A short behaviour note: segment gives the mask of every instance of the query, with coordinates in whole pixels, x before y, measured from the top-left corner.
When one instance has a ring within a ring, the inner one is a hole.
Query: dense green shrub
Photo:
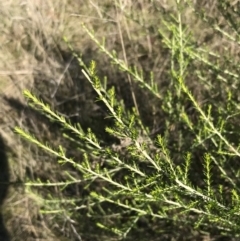
[[[105,118],[111,118],[112,125],[106,125],[105,132],[116,138],[119,142],[106,145],[90,128],[86,131],[81,127],[81,123],[73,124],[67,119],[52,109],[29,91],[23,92],[31,106],[41,112],[54,122],[61,124],[63,136],[76,144],[80,155],[76,158],[67,156],[63,146],[54,147],[39,141],[29,133],[17,127],[15,131],[23,137],[57,158],[59,165],[72,166],[79,178],[69,172],[65,173],[67,179],[58,183],[37,181],[26,184],[33,193],[36,186],[47,187],[61,186],[62,191],[80,185],[87,193],[80,198],[73,189],[73,197],[45,196],[39,196],[43,212],[60,216],[66,214],[74,223],[87,217],[99,228],[114,234],[120,239],[135,237],[146,230],[159,236],[162,229],[174,227],[178,230],[193,229],[215,233],[237,236],[240,230],[239,215],[239,159],[240,155],[239,144],[239,103],[238,90],[239,86],[238,59],[225,49],[211,51],[207,45],[199,43],[197,36],[200,29],[192,29],[186,23],[187,14],[191,9],[195,14],[195,18],[202,21],[200,28],[204,26],[233,44],[239,45],[238,14],[226,1],[220,1],[217,5],[226,25],[222,26],[217,18],[211,18],[203,10],[199,10],[192,2],[176,1],[175,8],[171,13],[159,17],[163,26],[159,30],[159,39],[169,54],[169,62],[166,79],[160,80],[155,78],[152,72],[146,73],[120,59],[114,51],[109,51],[83,23],[82,27],[103,53],[108,56],[114,66],[129,78],[129,85],[137,84],[144,93],[143,97],[152,110],[148,112],[139,104],[139,96],[132,87],[131,94],[134,105],[132,109],[126,108],[126,103],[118,98],[115,86],[109,86],[107,80],[97,75],[97,65],[93,60],[88,66],[66,40],[73,54],[78,60],[83,73],[98,96],[97,103],[103,103],[107,109]],[[158,123],[147,127],[145,113],[151,113]],[[143,31],[147,30],[143,25]]]

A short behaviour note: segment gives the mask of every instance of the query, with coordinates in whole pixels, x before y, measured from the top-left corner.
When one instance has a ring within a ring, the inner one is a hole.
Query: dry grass
[[[2,17],[0,24],[0,104],[0,133],[9,148],[8,153],[11,170],[11,182],[22,181],[26,178],[33,179],[37,177],[57,179],[65,178],[56,162],[51,160],[35,147],[21,140],[13,132],[14,126],[26,127],[42,140],[50,141],[55,140],[55,144],[61,143],[61,139],[56,127],[38,114],[28,108],[22,96],[22,90],[28,88],[61,112],[70,117],[73,122],[81,121],[85,127],[90,126],[94,129],[96,123],[92,123],[93,119],[100,117],[102,109],[94,101],[95,95],[83,77],[77,62],[72,56],[62,37],[66,36],[76,52],[83,54],[83,58],[87,63],[93,59],[97,61],[100,75],[107,75],[111,85],[115,83],[119,98],[123,98],[128,108],[136,106],[145,118],[145,123],[155,129],[159,128],[160,119],[155,118],[158,111],[144,101],[148,96],[134,84],[131,78],[110,66],[109,61],[98,49],[90,39],[80,25],[83,21],[87,27],[94,30],[96,38],[100,39],[105,36],[106,45],[109,50],[116,50],[118,56],[130,65],[134,64],[146,72],[153,71],[163,93],[168,82],[167,73],[170,67],[170,56],[168,51],[164,48],[158,33],[158,28],[165,28],[161,21],[162,17],[168,13],[174,11],[175,1],[155,0],[153,5],[146,0],[137,1],[129,0],[122,1],[72,0],[59,0],[11,1],[1,0],[0,5],[0,13]],[[12,236],[12,241],[29,240],[76,240],[60,226],[62,222],[54,224],[51,219],[43,217],[39,212],[40,206],[37,199],[20,185],[13,185],[10,189],[5,205],[4,213],[7,227]],[[207,44],[209,48],[224,53],[223,46],[230,46],[230,52],[239,51],[235,45],[215,35],[209,27],[195,16],[192,10],[188,9],[186,13],[186,22],[198,37],[199,44]],[[216,1],[203,1],[195,1],[211,16],[217,15]],[[199,233],[195,240],[208,240],[208,236]],[[191,89],[198,89],[196,84],[192,84]],[[116,140],[105,138],[111,143]],[[117,9],[113,4],[122,5]],[[96,240],[95,238],[83,240]],[[165,240],[170,240],[168,236]]]

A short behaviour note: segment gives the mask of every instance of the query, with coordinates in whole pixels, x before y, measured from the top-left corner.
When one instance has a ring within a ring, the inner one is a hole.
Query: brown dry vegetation
[[[10,185],[8,197],[5,201],[3,211],[5,222],[13,241],[29,240],[80,240],[74,230],[74,223],[68,220],[68,216],[60,216],[56,214],[44,215],[40,213],[41,201],[29,188],[20,183],[33,181],[38,178],[58,182],[65,179],[65,167],[77,178],[79,174],[67,166],[59,166],[56,160],[29,143],[19,138],[12,130],[17,126],[27,129],[42,141],[49,142],[54,146],[61,144],[66,148],[69,156],[82,157],[76,151],[76,146],[63,140],[59,126],[27,106],[22,94],[23,89],[29,89],[54,109],[65,115],[74,123],[80,122],[85,129],[89,127],[96,133],[104,145],[119,145],[118,140],[107,135],[104,130],[105,125],[111,125],[111,121],[105,120],[106,110],[103,105],[95,102],[97,96],[83,75],[77,61],[63,40],[63,36],[67,37],[75,52],[82,55],[83,60],[88,64],[92,59],[97,62],[98,76],[107,76],[109,85],[115,85],[118,98],[124,100],[125,106],[129,109],[137,104],[145,125],[150,128],[153,134],[162,133],[163,113],[152,104],[157,101],[132,81],[131,77],[111,65],[109,59],[102,53],[81,27],[82,21],[89,29],[94,30],[96,38],[100,40],[104,36],[106,49],[117,51],[118,57],[129,63],[143,69],[146,78],[150,71],[154,72],[161,94],[165,93],[170,81],[169,76],[171,54],[162,41],[158,29],[164,31],[165,27],[161,19],[170,19],[169,14],[175,12],[176,5],[174,0],[162,0],[154,1],[142,0],[138,1],[128,0],[123,1],[97,0],[33,0],[23,1],[19,0],[11,1],[1,0],[0,5],[0,47],[0,134],[3,138],[7,147],[9,165],[11,170],[10,181],[18,183]],[[195,46],[203,46],[221,55],[231,56],[233,62],[237,62],[239,58],[239,45],[230,41],[217,32],[196,13],[190,8],[186,8],[184,23],[190,28],[197,41]],[[159,229],[154,222],[152,228],[143,221],[139,225],[139,233],[135,232],[131,240],[142,240],[137,237],[145,232],[147,240],[208,240],[218,238],[208,232],[200,232],[194,231],[187,227],[180,227],[174,231],[170,224],[162,224],[157,235],[152,235],[153,229]],[[200,103],[209,101],[211,95],[219,95],[219,102],[226,97],[220,93],[224,86],[220,81],[212,89],[210,79],[214,79],[216,75],[211,67],[202,69],[200,74],[206,78],[205,87],[198,80],[199,74],[196,70],[201,69],[201,62],[193,61],[189,81],[190,88]],[[83,219],[84,211],[78,224],[79,230],[83,241],[104,240],[110,240],[108,235],[95,227],[95,220]],[[201,1],[195,0],[194,5],[196,10],[202,9],[208,17],[228,31],[226,21],[217,6],[217,1]],[[89,195],[80,185],[61,192],[57,186],[46,189],[42,188],[36,191],[46,197],[52,193],[58,194],[60,198],[71,195],[81,197]],[[232,1],[233,7],[237,7],[238,1]],[[180,127],[175,125],[171,127],[173,131]],[[136,96],[136,104],[132,95],[133,91]],[[192,115],[194,120],[194,109]]]

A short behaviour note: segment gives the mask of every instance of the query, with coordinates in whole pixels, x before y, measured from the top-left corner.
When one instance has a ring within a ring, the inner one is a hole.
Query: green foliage
[[[76,219],[78,211],[84,209],[91,218],[100,214],[103,218],[102,222],[97,221],[96,225],[100,228],[113,233],[121,239],[126,238],[141,218],[147,217],[153,224],[157,220],[166,220],[182,226],[187,225],[200,230],[208,230],[215,228],[224,233],[230,233],[236,236],[240,229],[239,218],[240,212],[238,170],[238,161],[240,156],[239,143],[238,122],[235,117],[239,114],[239,106],[236,93],[238,74],[232,70],[223,67],[221,55],[211,52],[203,47],[196,47],[193,32],[184,24],[183,17],[186,5],[176,0],[176,15],[171,15],[171,21],[163,21],[166,29],[158,29],[163,43],[171,54],[171,67],[169,73],[170,82],[165,92],[159,92],[159,84],[151,72],[149,81],[144,79],[142,72],[135,67],[130,67],[113,52],[108,50],[85,25],[81,25],[91,39],[95,42],[101,51],[109,57],[113,64],[123,72],[130,75],[135,82],[157,101],[152,104],[161,110],[164,120],[163,127],[164,131],[153,138],[141,118],[136,108],[128,111],[122,102],[117,99],[115,87],[107,88],[107,83],[97,73],[97,65],[93,60],[88,67],[67,43],[79,61],[83,74],[90,83],[98,96],[97,101],[104,103],[109,113],[106,118],[111,118],[114,122],[114,126],[106,126],[105,131],[119,140],[121,145],[104,146],[91,129],[84,133],[81,123],[75,126],[28,91],[23,92],[30,105],[41,112],[51,120],[60,124],[65,131],[70,131],[81,144],[80,151],[82,155],[81,161],[68,157],[63,147],[55,148],[39,141],[28,132],[16,126],[15,131],[24,138],[33,143],[57,158],[60,165],[69,164],[79,173],[79,179],[67,172],[68,179],[63,182],[56,183],[39,181],[25,184],[31,188],[38,186],[61,186],[61,191],[73,184],[84,182],[84,188],[90,192],[87,198],[72,199],[72,198],[62,200],[53,196],[41,198],[43,212],[61,214],[67,212],[72,219]],[[201,103],[195,95],[189,85],[193,81],[197,81],[202,90],[211,94],[218,89],[217,85],[221,86],[222,96],[226,96],[225,100],[212,97],[205,103]],[[239,35],[234,21],[228,15],[224,15],[229,21],[229,27],[234,30],[235,37],[220,29],[218,25],[212,23],[213,28],[218,31],[231,41],[236,42]],[[209,69],[216,74],[216,80],[209,79],[206,83],[206,73],[200,69],[192,70],[200,63],[203,69]],[[198,11],[198,16],[208,23],[209,19]],[[227,8],[221,0],[218,8]],[[125,222],[118,221],[127,216]],[[190,79],[194,73],[196,79]],[[189,0],[187,6],[192,6]],[[194,114],[189,110],[193,108]],[[175,128],[174,134],[171,128]]]

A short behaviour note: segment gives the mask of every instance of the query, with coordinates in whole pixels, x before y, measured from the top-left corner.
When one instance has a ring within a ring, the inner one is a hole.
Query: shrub
[[[76,235],[81,239],[79,223],[88,218],[97,230],[103,229],[105,235],[114,233],[118,239],[132,239],[142,233],[142,239],[158,237],[162,231],[174,227],[177,231],[191,229],[237,236],[240,230],[239,221],[239,203],[238,162],[240,156],[239,145],[238,121],[239,107],[237,90],[239,86],[237,59],[228,53],[227,49],[211,51],[199,43],[195,36],[199,30],[193,29],[186,25],[186,12],[193,10],[196,18],[201,20],[211,29],[233,44],[238,44],[238,24],[233,18],[238,15],[227,1],[219,1],[218,8],[227,24],[223,29],[217,19],[212,19],[189,2],[176,1],[176,6],[171,15],[162,18],[163,27],[159,31],[159,38],[169,54],[169,66],[167,79],[161,80],[155,79],[153,73],[144,73],[135,66],[130,66],[125,59],[120,59],[114,51],[109,51],[102,42],[95,37],[94,33],[82,23],[82,27],[103,53],[108,56],[112,63],[124,73],[128,79],[134,108],[128,109],[126,103],[118,98],[116,86],[109,86],[107,80],[97,74],[97,64],[93,60],[88,66],[74,50],[70,43],[64,38],[73,54],[78,60],[84,75],[98,96],[97,101],[106,107],[106,118],[112,119],[112,124],[105,127],[105,132],[117,139],[119,143],[105,144],[90,128],[86,131],[81,127],[81,123],[73,124],[65,117],[52,109],[29,91],[23,91],[30,105],[54,122],[60,124],[63,137],[74,143],[80,153],[77,158],[68,156],[63,146],[53,147],[43,142],[17,126],[14,130],[24,138],[38,146],[55,157],[60,165],[66,166],[66,180],[59,182],[43,182],[42,180],[26,183],[30,191],[34,192],[33,187],[40,186],[45,188],[59,186],[63,195],[65,190],[71,190],[72,198],[65,195],[60,199],[59,193],[50,195],[37,194],[42,207],[42,212],[60,217],[66,214]],[[158,129],[146,125],[146,112],[139,103],[140,99],[134,88],[134,83],[144,90],[144,101],[151,101],[151,112],[158,123]],[[81,187],[86,192],[84,196],[79,197],[74,187]]]

